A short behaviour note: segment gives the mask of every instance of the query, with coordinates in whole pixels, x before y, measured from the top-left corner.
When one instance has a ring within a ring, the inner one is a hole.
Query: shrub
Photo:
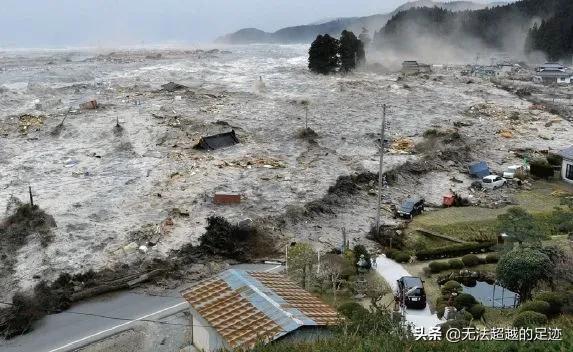
[[[395,226],[381,225],[378,232],[373,225],[367,235],[367,238],[377,242],[381,245],[385,247],[391,247],[394,249],[402,250],[405,246],[404,237],[400,232],[398,232]]]
[[[448,295],[454,292],[459,293],[462,289],[462,285],[458,282],[454,280],[450,280],[445,283],[441,288],[442,295]]]
[[[477,303],[479,304],[475,304],[469,308],[468,312],[472,315],[474,319],[478,320],[482,318],[485,312],[485,307],[481,304]]]
[[[241,261],[253,256],[262,256],[270,254],[273,250],[273,246],[269,246],[268,243],[272,243],[268,238],[255,227],[244,228],[228,222],[225,218],[217,216],[212,216],[207,219],[207,224],[206,231],[199,239],[200,244],[199,249],[204,253],[220,256]]]
[[[388,249],[385,253],[387,258],[392,259],[394,259],[397,254],[398,254],[399,250],[393,249]]]
[[[546,158],[548,163],[551,165],[560,166],[562,163],[563,159],[560,155],[551,153],[549,153]]]
[[[472,243],[464,243],[451,245],[442,247],[438,247],[420,251],[416,252],[416,257],[420,260],[427,260],[443,258],[449,258],[467,254],[470,253],[480,253],[488,250],[496,244],[492,242],[485,242],[479,243],[476,242]]]
[[[530,301],[522,304],[519,309],[520,312],[532,311],[546,315],[550,312],[550,305],[548,302],[535,300],[534,301]]]
[[[358,303],[354,302],[348,302],[341,305],[337,309],[339,313],[348,318],[352,319],[361,315],[367,314],[368,313],[367,309]]]
[[[477,303],[477,302],[473,296],[469,294],[465,293],[461,293],[454,298],[454,306],[459,310],[463,309],[464,308],[468,309]]]
[[[356,245],[353,250],[355,258],[359,260],[363,254],[365,260],[367,264],[366,269],[370,269],[371,267],[371,257],[369,253],[366,248],[362,245]]]
[[[532,311],[526,311],[518,314],[515,318],[513,322],[513,326],[519,328],[524,327],[524,328],[528,327],[532,328],[544,325],[547,323],[547,316],[543,314]]]
[[[485,258],[486,263],[497,263],[499,260],[499,254],[497,253],[489,253],[491,254],[487,254]]]
[[[450,266],[451,269],[460,269],[464,267],[464,264],[461,259],[450,259],[448,262]]]
[[[448,262],[443,261],[439,262],[438,261],[434,261],[429,263],[429,267],[432,273],[438,273],[445,270],[448,270],[450,267],[448,263]]]
[[[472,314],[469,311],[465,310],[461,310],[463,311],[458,311],[456,315],[456,320],[470,321],[474,318]]]
[[[550,178],[554,176],[554,170],[547,160],[543,159],[536,159],[530,162],[530,171],[531,175],[541,178]]]
[[[395,261],[399,263],[405,263],[409,262],[410,258],[410,255],[407,253],[400,251],[399,251],[395,254],[394,259]]]
[[[467,254],[462,257],[462,261],[466,267],[472,267],[480,264],[480,260],[478,256],[474,254]]]
[[[535,296],[535,300],[547,302],[549,305],[548,316],[554,316],[560,314],[562,308],[564,304],[565,299],[564,295],[557,292],[541,292]]]

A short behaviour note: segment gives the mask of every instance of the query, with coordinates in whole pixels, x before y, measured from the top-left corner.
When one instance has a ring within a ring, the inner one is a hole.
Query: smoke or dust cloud
[[[475,35],[469,34],[462,21],[461,17],[455,16],[453,22],[450,23],[451,29],[448,33],[434,33],[426,22],[406,21],[399,24],[398,29],[390,35],[381,32],[377,37],[368,54],[369,62],[378,62],[391,69],[398,69],[404,60],[412,60],[432,64],[461,64],[476,63],[486,65],[493,64],[503,61],[538,63],[545,60],[545,54],[538,52],[527,52],[526,45],[528,30],[535,21],[540,22],[540,19],[525,19],[519,16],[514,17],[504,22],[502,31],[497,34],[498,45]]]

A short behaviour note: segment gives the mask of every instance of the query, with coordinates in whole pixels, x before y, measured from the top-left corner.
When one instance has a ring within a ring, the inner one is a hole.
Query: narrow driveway
[[[397,280],[404,276],[413,276],[405,270],[403,266],[388,258],[384,255],[381,255],[376,258],[376,270],[385,280],[389,285],[394,293],[397,291]],[[406,321],[418,327],[424,327],[426,330],[443,322],[435,315],[431,313],[428,305],[423,309],[405,309],[404,314]]]

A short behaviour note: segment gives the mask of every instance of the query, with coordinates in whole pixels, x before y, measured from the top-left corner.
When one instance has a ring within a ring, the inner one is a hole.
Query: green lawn
[[[475,207],[457,207],[428,212],[415,218],[409,226],[412,237],[417,238],[413,231],[417,228],[424,228],[467,241],[481,241],[490,240],[495,241],[497,234],[498,216],[506,212],[509,207],[494,209]],[[558,191],[569,191],[559,182],[551,183],[538,180],[532,190],[522,191],[515,195],[517,205],[525,209],[536,217],[545,234],[549,236],[559,235],[552,217],[552,213],[555,207],[560,207],[560,196],[553,192]]]

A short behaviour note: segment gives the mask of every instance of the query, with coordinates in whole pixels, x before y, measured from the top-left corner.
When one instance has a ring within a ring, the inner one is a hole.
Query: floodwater
[[[547,112],[530,112],[529,103],[478,78],[471,85],[454,70],[436,72],[429,78],[411,77],[399,81],[397,72],[360,71],[346,75],[316,76],[307,69],[307,45],[253,45],[224,48],[231,52],[172,49],[34,51],[0,52],[0,208],[4,208],[11,195],[25,200],[31,184],[35,202],[55,218],[54,242],[45,249],[33,238],[22,248],[9,253],[17,258],[14,268],[0,267],[0,297],[7,297],[11,290],[31,287],[41,279],[55,279],[60,272],[79,272],[164,256],[187,243],[197,243],[205,228],[207,216],[220,215],[232,222],[283,215],[289,207],[300,207],[323,196],[339,176],[367,171],[378,172],[378,138],[383,103],[388,104],[387,139],[409,138],[414,144],[422,140],[423,133],[430,128],[452,129],[455,123],[465,122],[459,132],[468,143],[476,160],[485,160],[495,170],[517,162],[510,148],[560,149],[570,145],[571,123],[545,124],[557,117]],[[373,244],[364,238],[375,218],[376,198],[368,189],[350,198],[333,214],[321,214],[282,225],[268,224],[278,244],[304,240],[326,251],[341,242],[343,227],[350,244]],[[414,189],[428,201],[439,204],[448,188],[465,196],[472,180],[463,173],[468,167],[451,161],[442,170],[400,179],[382,195],[387,202],[399,203]],[[232,130],[236,131],[242,143],[209,153],[191,149],[202,136]],[[236,192],[242,195],[241,205],[215,207],[210,199],[215,192]],[[131,250],[146,242],[169,216],[171,225],[162,233],[158,244],[144,253]],[[390,153],[384,157],[384,171],[419,157],[413,153]],[[305,109],[301,102],[308,99],[308,125],[319,135],[313,143],[299,138],[297,133],[305,124]],[[504,139],[496,132],[509,127],[508,113],[517,112],[524,123],[512,127],[513,139]],[[469,107],[488,102],[506,114],[465,114]],[[171,81],[190,87],[187,91],[161,92],[161,85]],[[96,98],[102,109],[79,111],[79,103]],[[51,134],[70,109],[61,134]],[[28,128],[20,117],[25,114],[38,118]],[[113,132],[117,120],[123,128],[121,135]],[[172,215],[174,207],[189,216]],[[391,221],[391,214],[383,213],[383,221]],[[37,104],[46,106],[38,111]],[[545,138],[537,137],[542,130]]]

